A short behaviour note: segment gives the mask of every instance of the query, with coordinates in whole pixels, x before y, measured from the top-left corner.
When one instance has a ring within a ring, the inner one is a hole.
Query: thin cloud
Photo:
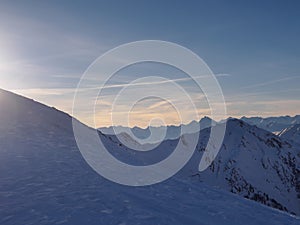
[[[300,90],[300,89],[298,89],[294,88],[294,89],[277,90],[269,91],[253,92],[247,93],[243,93],[238,95],[238,98],[247,97],[261,97],[267,94],[271,94],[286,93],[299,92]],[[236,96],[232,97],[235,98],[236,98]],[[226,98],[229,99],[230,99],[230,97]]]
[[[164,84],[167,83],[180,82],[194,80],[194,79],[207,78],[211,76],[209,75],[201,75],[203,76],[198,76],[193,78],[191,77],[180,78],[174,79],[168,79],[161,81],[146,82],[132,83],[119,84],[107,85],[102,88],[103,89],[118,88],[134,86],[143,86]],[[215,74],[216,77],[227,77],[232,75],[226,74]],[[89,89],[99,89],[99,87],[93,87],[91,88],[86,88]]]
[[[254,84],[252,85],[241,87],[241,89],[245,89],[252,88],[261,87],[269,85],[278,83],[284,81],[286,81],[299,78],[299,76],[290,76],[292,77],[281,78],[279,79],[266,82]]]
[[[148,107],[148,109],[154,109],[158,107],[161,107],[165,105],[170,105],[170,102],[166,101],[167,100],[163,100],[159,102],[157,102]]]
[[[218,73],[220,74],[215,74],[216,77],[228,77],[233,76],[231,74],[223,73]]]

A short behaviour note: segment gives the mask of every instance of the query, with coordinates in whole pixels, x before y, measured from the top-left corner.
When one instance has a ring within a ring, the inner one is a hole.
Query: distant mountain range
[[[277,133],[295,124],[300,124],[300,115],[297,115],[293,117],[289,116],[269,117],[268,118],[256,117],[243,117],[240,119],[252,125],[255,125],[263,129],[268,130],[268,131]]]
[[[155,143],[160,141],[162,135],[164,140],[173,140],[178,138],[182,134],[193,133],[217,124],[217,122],[208,117],[203,117],[199,122],[193,121],[187,125],[171,126],[166,126],[141,128],[136,126],[132,128],[129,128],[121,126],[116,126],[104,127],[98,128],[102,133],[112,135],[116,135],[122,133],[126,133],[130,135],[134,139],[136,136],[141,144],[150,143]],[[265,118],[259,117],[242,117],[241,120],[251,125],[254,125],[265,130],[278,134],[284,130],[289,128],[294,125],[300,124],[300,115],[297,115],[293,117],[288,116],[272,117]],[[151,133],[156,134],[150,140]],[[129,133],[129,129],[133,133],[131,134]],[[225,120],[218,122],[221,123],[227,120]],[[161,135],[156,135],[160,133]]]
[[[151,126],[144,129],[136,126],[132,128],[129,128],[121,126],[116,126],[104,127],[98,128],[102,133],[112,135],[116,135],[121,133],[125,133],[129,134],[128,129],[132,132],[133,135],[129,135],[133,138],[136,136],[141,144],[150,143],[155,143],[159,142],[162,134],[165,141],[166,140],[173,140],[179,138],[181,134],[186,134],[198,132],[200,130],[218,124],[209,117],[203,117],[199,122],[195,121],[185,125],[173,126],[175,125],[167,126],[163,126],[157,127]],[[152,138],[151,135],[153,132],[154,136]],[[161,135],[155,135],[156,134],[161,134]]]

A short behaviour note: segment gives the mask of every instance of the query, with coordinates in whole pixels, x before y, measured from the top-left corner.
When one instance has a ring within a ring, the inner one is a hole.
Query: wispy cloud
[[[202,75],[191,78],[193,77],[188,77],[173,79],[167,79],[163,77],[160,78],[165,80],[154,81],[146,82],[129,83],[117,84],[107,85],[102,88],[103,89],[120,88],[134,86],[141,86],[158,85],[162,84],[178,82],[191,81],[195,79],[202,79],[211,77],[211,75]],[[230,74],[215,74],[216,77],[226,77],[231,76]],[[101,87],[90,87],[92,88],[87,87],[86,89],[98,89]],[[90,78],[86,78],[87,80]],[[85,89],[84,87],[83,90]],[[85,79],[84,77],[83,79]]]
[[[217,77],[231,77],[232,75],[231,74],[223,73],[219,73],[214,75]]]
[[[241,87],[240,89],[248,89],[253,88],[266,86],[278,83],[285,81],[287,81],[295,79],[299,79],[300,77],[298,76],[289,76],[291,77],[287,77],[278,79],[265,82],[255,84]]]
[[[256,97],[257,99],[258,100],[271,94],[277,94],[274,97],[278,98],[278,94],[289,93],[295,93],[300,92],[300,89],[296,88],[292,88],[292,89],[277,90],[265,91],[259,91],[244,93],[242,93],[238,95],[231,96],[227,96],[227,100],[239,99],[243,98],[246,99],[248,97]],[[297,97],[298,95],[294,96]]]
[[[148,107],[148,110],[153,109],[164,106],[164,105],[168,105],[171,103],[165,100],[162,100],[153,104]]]

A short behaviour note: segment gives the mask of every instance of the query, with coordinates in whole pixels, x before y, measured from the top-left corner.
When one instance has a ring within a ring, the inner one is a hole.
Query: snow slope
[[[295,124],[290,127],[283,130],[278,134],[281,138],[287,139],[300,144],[300,124]]]
[[[121,186],[106,180],[97,174],[86,164],[77,148],[72,131],[70,116],[55,109],[5,91],[0,90],[0,225],[48,225],[59,224],[78,225],[87,224],[91,225],[126,224],[193,224],[197,225],[220,224],[243,224],[247,225],[262,224],[278,225],[287,224],[293,225],[300,224],[300,219],[287,214],[239,197],[227,192],[212,188],[202,183],[188,179],[183,179],[179,176],[175,177],[157,185],[136,188]],[[103,136],[107,144],[115,149],[120,148],[119,144]]]

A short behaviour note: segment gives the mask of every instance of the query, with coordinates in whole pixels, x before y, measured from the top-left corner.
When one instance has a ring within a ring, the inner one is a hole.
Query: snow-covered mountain
[[[126,187],[108,181],[94,172],[84,160],[77,147],[72,130],[72,118],[68,115],[55,109],[0,89],[0,225],[43,225],[64,224],[68,225],[97,224],[123,224],[198,224],[208,225],[217,224],[243,224],[247,225],[262,224],[279,225],[286,224],[295,225],[300,223],[299,218],[287,214],[239,197],[228,192],[217,189],[186,177],[187,173],[194,172],[185,169],[195,164],[192,160],[180,174],[160,184],[144,187]],[[99,134],[106,144],[110,146],[113,151],[124,150],[124,147],[110,136]],[[177,140],[170,140],[162,143],[165,147],[174,144]],[[201,146],[195,154],[196,161],[201,152]],[[131,151],[122,151],[127,154]]]
[[[252,125],[255,125],[263,129],[276,133],[281,131],[295,124],[300,124],[300,115],[297,115],[293,117],[289,116],[271,117],[266,118],[258,117],[243,117],[240,119]]]
[[[300,124],[295,124],[290,127],[283,130],[278,134],[281,138],[287,139],[300,144]]]
[[[295,214],[300,215],[300,146],[281,138],[272,133],[246,123],[241,120],[235,119],[228,119],[226,127],[226,131],[222,147],[216,158],[209,168],[205,171],[200,173],[198,167],[209,138],[210,132],[210,127],[200,131],[199,140],[196,150],[192,158],[189,162],[177,175],[181,178],[193,177],[193,180],[198,180],[202,182],[234,193],[246,198],[251,199],[272,207]],[[135,163],[145,165],[157,162],[165,158],[170,154],[177,144],[179,140],[167,140],[147,154],[140,152],[133,151],[124,146],[118,150],[113,151],[116,157],[131,164]],[[117,137],[112,135],[108,138],[116,143],[119,143]],[[182,137],[188,139],[189,133]],[[216,129],[222,125],[218,124]],[[160,149],[164,149],[163,153]]]
[[[200,129],[204,129],[216,124],[216,122],[210,118],[208,117],[203,117],[199,122],[195,121],[190,122],[192,123],[187,124],[183,124],[179,126],[170,125],[168,126],[158,126],[160,127],[150,126],[145,128],[141,128],[136,126],[132,128],[122,127],[124,126],[118,126],[102,127],[98,130],[105,134],[112,135],[117,135],[123,133],[127,133],[128,135],[128,128],[132,133],[132,135],[129,134],[132,138],[144,139],[146,141],[143,143],[155,143],[160,142],[161,137],[160,136],[151,138],[151,139],[152,140],[146,139],[150,137],[152,133],[159,134],[163,134],[163,140],[173,140],[178,138],[182,135],[180,134],[189,133],[194,133],[200,130]]]
[[[227,122],[225,138],[221,150],[209,169],[201,173],[197,172],[197,166],[200,156],[193,156],[194,163],[189,164],[189,170],[194,171],[194,175],[205,183],[225,189],[242,196],[282,210],[288,211],[295,214],[300,215],[300,151],[299,146],[280,138],[272,133],[246,123],[237,119],[229,119]],[[198,146],[199,155],[205,148],[209,134],[209,129],[204,129],[200,135]]]

